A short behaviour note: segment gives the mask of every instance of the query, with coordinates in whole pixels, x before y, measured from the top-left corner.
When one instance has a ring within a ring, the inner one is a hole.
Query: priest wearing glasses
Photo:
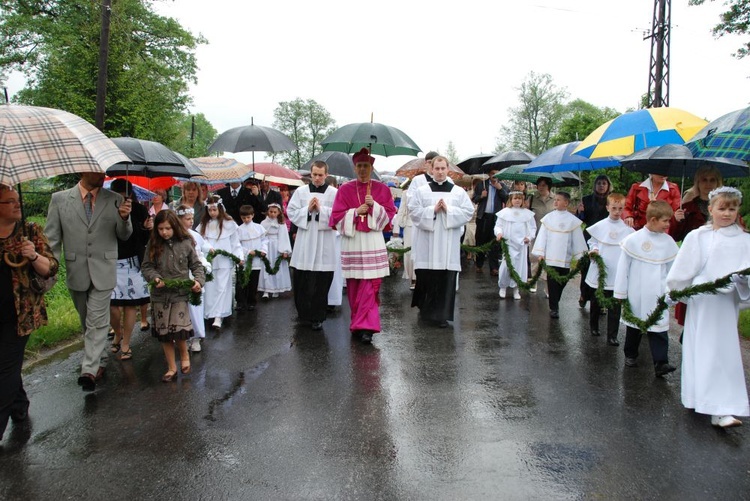
[[[381,331],[379,309],[379,293],[382,277],[388,276],[390,272],[386,247],[383,232],[389,226],[396,212],[391,191],[385,184],[371,179],[374,159],[364,147],[353,156],[357,178],[341,186],[334,201],[329,225],[336,228],[342,236],[341,245],[341,258],[342,272],[347,284],[347,292],[351,313],[350,330],[353,336],[365,343],[371,343],[373,334]]]

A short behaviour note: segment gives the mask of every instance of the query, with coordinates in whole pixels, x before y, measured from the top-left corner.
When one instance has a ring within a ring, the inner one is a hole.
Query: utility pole
[[[102,8],[98,72],[96,99],[95,126],[102,132],[104,128],[107,79],[107,74],[111,10],[111,6],[112,0],[102,0]]]
[[[654,9],[651,33],[643,39],[651,38],[651,51],[648,90],[646,108],[669,106],[669,73],[671,18],[671,0],[654,0]]]

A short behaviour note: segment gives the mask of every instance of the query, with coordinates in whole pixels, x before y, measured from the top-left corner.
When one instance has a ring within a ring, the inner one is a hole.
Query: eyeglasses
[[[20,200],[9,200],[5,201],[0,201],[0,204],[9,205],[16,205],[20,206],[21,204]]]

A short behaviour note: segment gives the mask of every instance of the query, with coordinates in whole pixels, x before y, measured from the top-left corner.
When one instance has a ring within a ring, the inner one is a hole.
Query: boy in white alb
[[[615,279],[614,298],[629,300],[633,315],[643,320],[657,307],[657,299],[666,292],[666,279],[678,251],[676,243],[667,233],[673,213],[671,206],[666,201],[656,200],[650,203],[646,212],[646,225],[623,240],[621,246],[622,251],[619,260]],[[668,345],[669,313],[667,309],[655,325],[647,333],[651,350],[656,376],[661,377],[675,370],[668,362]],[[637,360],[642,332],[635,326],[623,320],[627,327],[624,349],[626,367],[637,367]]]
[[[546,264],[562,276],[570,272],[570,261],[583,255],[587,248],[581,227],[582,221],[568,211],[571,196],[565,192],[560,192],[555,195],[554,210],[541,219],[541,226],[532,251],[532,255],[545,260]],[[559,318],[559,301],[567,281],[560,283],[552,279],[548,279],[550,317],[555,319]]]
[[[587,228],[587,230],[591,236],[588,243],[590,256],[599,254],[604,262],[606,273],[606,280],[604,286],[604,297],[612,298],[615,280],[621,249],[620,245],[623,239],[635,231],[624,222],[621,217],[624,208],[625,198],[622,194],[613,193],[607,196],[607,205],[608,217]],[[618,333],[621,315],[621,305],[617,302],[613,307],[607,308],[607,344],[611,346],[619,346]],[[599,336],[599,322],[601,307],[595,293],[591,297],[590,322],[591,335]],[[599,269],[596,263],[592,261],[584,282],[593,289],[597,289],[599,280]]]
[[[245,269],[251,266],[251,271],[248,282],[243,288],[238,281],[236,289],[237,310],[253,310],[257,303],[257,295],[259,279],[261,270],[265,265],[260,258],[268,253],[268,241],[265,228],[260,224],[253,222],[255,209],[250,205],[242,205],[239,210],[240,217],[242,222],[238,229],[238,233],[243,252]],[[258,256],[255,251],[260,251]]]

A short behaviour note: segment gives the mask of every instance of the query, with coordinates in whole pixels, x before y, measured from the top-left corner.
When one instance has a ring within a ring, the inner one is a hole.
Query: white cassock
[[[234,294],[233,293],[233,278],[235,267],[234,262],[228,257],[221,255],[215,255],[212,262],[212,271],[214,279],[206,284],[204,288],[204,318],[224,318],[230,316],[232,312]],[[221,250],[231,253],[239,259],[244,259],[238,233],[238,225],[232,220],[224,220],[222,229],[220,233],[218,221],[211,219],[203,232],[203,226],[199,226],[198,232],[202,234],[207,244],[214,250]]]
[[[298,229],[290,266],[296,269],[311,271],[334,271],[340,267],[340,261],[335,252],[335,245],[336,231],[328,225],[334,200],[338,189],[328,186],[324,193],[311,193],[309,185],[296,189],[287,206],[287,214],[292,223],[296,225]],[[320,212],[308,213],[308,206],[312,198],[319,199]]]
[[[205,292],[205,287],[201,294],[201,303],[198,305],[189,304],[189,311],[194,331],[194,337],[201,338],[205,338],[204,310]],[[206,258],[206,254],[210,251],[211,247],[199,233],[191,229],[188,231],[194,240],[196,253],[200,261],[203,265],[206,271],[206,275],[212,272],[212,267]],[[189,275],[192,279],[192,274]]]
[[[286,224],[267,218],[260,223],[266,231],[268,242],[268,249],[267,258],[273,267],[278,256],[284,253],[290,254],[292,250],[287,229]],[[258,290],[263,292],[274,293],[280,293],[291,290],[291,280],[289,270],[289,262],[285,260],[281,260],[278,272],[274,276],[267,273],[264,266],[261,270]]]
[[[446,180],[450,187],[450,191],[433,191],[433,183],[424,185],[413,193],[408,200],[410,217],[419,232],[414,234],[413,251],[415,269],[447,270],[456,271],[461,271],[460,256],[460,238],[463,232],[464,225],[470,221],[473,215],[474,208],[472,203],[465,191]],[[448,210],[435,213],[434,208],[440,199],[444,199]]]
[[[682,402],[684,406],[703,414],[749,416],[750,412],[737,325],[740,302],[750,300],[750,289],[746,281],[729,286],[715,295],[703,294],[688,298],[682,349]],[[700,227],[687,235],[667,277],[667,287],[671,290],[678,290],[693,285],[707,283],[740,270],[750,267],[750,236],[736,225],[714,231],[711,226]]]
[[[541,219],[541,226],[532,250],[532,255],[543,256],[548,266],[564,268],[569,268],[571,260],[579,258],[588,249],[581,228],[582,221],[566,210],[554,210]]]
[[[334,276],[328,294],[327,302],[328,306],[341,306],[343,297],[343,291],[344,283],[343,274],[341,268],[341,236],[338,231],[334,230],[335,235],[334,246],[337,265],[334,271]]]
[[[618,263],[615,279],[613,297],[620,299],[628,299],[634,315],[642,320],[646,319],[657,306],[657,299],[666,292],[666,278],[677,253],[678,248],[672,237],[665,233],[652,232],[645,227],[626,237],[621,244],[621,253]],[[663,314],[655,326],[649,328],[649,332],[664,332],[669,330],[669,313],[667,309]],[[629,327],[638,328],[622,319],[622,323]]]
[[[250,257],[249,252],[258,250],[266,254],[268,253],[268,240],[265,228],[259,223],[250,222],[249,224],[243,224],[239,226],[239,237],[243,252],[245,263],[245,267],[250,266],[252,270],[260,270],[264,268],[264,264],[259,256]]]
[[[398,235],[399,229],[403,229],[403,245],[405,249],[413,246],[413,234],[414,230],[413,223],[409,215],[408,205],[409,191],[407,190],[402,193],[399,209],[393,220],[393,232],[394,236]],[[409,280],[415,280],[416,276],[414,273],[414,265],[411,251],[403,254],[404,271],[403,278]]]
[[[621,249],[620,245],[624,238],[636,231],[620,219],[614,220],[608,217],[587,228],[590,238],[588,244],[590,250],[598,252],[604,263],[606,272],[605,290],[613,290]],[[585,279],[586,284],[595,289],[598,289],[599,269],[596,263],[592,261]]]
[[[502,234],[508,248],[511,262],[521,279],[525,282],[528,278],[528,262],[527,257],[529,245],[523,241],[528,238],[529,242],[533,241],[536,235],[536,224],[533,211],[523,208],[507,207],[496,213],[496,223],[494,229],[495,236]],[[498,286],[502,288],[511,287],[516,288],[517,284],[511,278],[509,269],[505,259],[502,259],[498,279]]]

